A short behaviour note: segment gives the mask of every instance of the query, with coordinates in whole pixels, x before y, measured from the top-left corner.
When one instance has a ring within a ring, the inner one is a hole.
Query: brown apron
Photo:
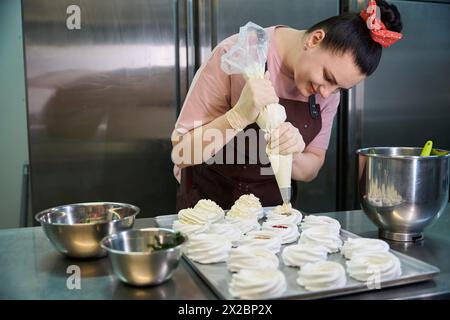
[[[226,150],[233,151],[234,164],[208,164],[204,163],[181,169],[181,183],[177,192],[177,211],[188,207],[192,207],[201,199],[210,199],[214,201],[224,209],[229,209],[240,196],[244,194],[252,193],[260,199],[263,206],[274,206],[283,203],[274,175],[261,175],[261,168],[270,168],[270,164],[265,153],[266,144],[263,131],[255,123],[248,126],[214,156],[221,154],[222,159],[226,159]],[[311,110],[311,103],[285,99],[280,98],[280,104],[286,108],[287,120],[300,131],[306,146],[315,138],[322,128],[322,122],[319,106]],[[239,135],[243,135],[248,130],[256,130],[258,137],[258,144],[257,149],[259,157],[250,156],[248,140],[245,146],[245,151],[238,149],[238,143]],[[239,154],[245,159],[245,163],[235,164]],[[296,199],[296,184],[293,180],[292,188],[294,193],[291,200]]]

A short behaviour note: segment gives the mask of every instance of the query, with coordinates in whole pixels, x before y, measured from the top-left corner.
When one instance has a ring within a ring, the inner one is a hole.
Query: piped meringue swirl
[[[346,259],[352,259],[352,257],[357,255],[366,253],[383,252],[389,252],[389,245],[384,241],[379,239],[361,238],[350,238],[345,241],[341,249],[341,253],[343,254]]]
[[[216,224],[211,224],[209,228],[208,233],[211,233],[221,235],[230,240],[233,245],[237,244],[242,237],[243,235],[242,231],[236,226],[232,224],[228,223],[214,223]]]
[[[327,226],[336,229],[338,233],[339,232],[341,228],[339,221],[330,217],[326,216],[309,215],[304,217],[303,221],[300,226],[300,227],[303,231],[313,227],[322,226]]]
[[[240,218],[247,219],[253,218],[260,219],[263,215],[263,209],[260,201],[257,197],[252,194],[244,194],[236,201],[227,214],[227,216]]]
[[[189,208],[183,209],[178,212],[178,217],[181,223],[188,224],[204,224],[217,222],[222,220],[224,216],[223,210],[211,200],[200,200],[194,208]]]
[[[256,231],[260,230],[261,227],[256,218],[245,219],[237,217],[229,217],[228,214],[225,218],[226,222],[234,225],[240,229],[243,234],[245,234],[251,231]]]
[[[338,252],[342,245],[342,241],[340,237],[339,232],[336,231],[335,227],[323,226],[319,226],[317,227],[313,227],[303,231],[299,240],[299,244],[312,244],[325,246],[328,250],[329,253],[333,253]]]
[[[377,279],[381,281],[392,279],[401,275],[401,264],[398,258],[390,252],[371,252],[373,253],[360,254],[354,255],[351,260],[347,261],[347,271],[351,277],[359,281],[367,281],[371,276],[375,280]]]
[[[294,242],[300,237],[300,234],[298,230],[298,226],[295,224],[282,224],[271,221],[269,221],[262,224],[262,230],[267,230],[272,231],[280,235],[282,239],[282,244],[286,244]]]
[[[194,234],[197,234],[205,232],[208,230],[208,224],[188,224],[184,223],[179,220],[174,220],[172,228],[176,231],[178,231],[190,236]]]
[[[274,211],[279,214],[282,214],[289,213],[293,210],[292,205],[291,203],[284,203],[281,205],[279,205],[275,207]]]
[[[298,244],[285,247],[282,254],[283,263],[288,266],[301,267],[308,263],[312,263],[327,260],[328,250],[326,247],[320,245],[310,244]]]
[[[223,236],[215,234],[204,233],[200,234],[194,235],[189,239],[185,248],[185,252],[190,259],[197,262],[204,264],[224,262],[228,259],[229,252],[231,248],[231,242]]]
[[[283,273],[276,269],[250,270],[243,269],[240,272],[233,274],[232,279],[229,285],[229,291],[232,296],[244,299],[262,299],[275,298],[281,296],[287,288],[286,279]]]
[[[187,209],[183,209],[178,212],[178,218],[180,223],[189,224],[203,225],[209,223],[207,218],[208,217],[192,208],[185,208]]]
[[[282,237],[272,231],[262,230],[260,231],[252,231],[246,234],[241,241],[239,245],[245,245],[255,247],[261,247],[269,249],[272,252],[276,254],[280,251],[281,247]]]
[[[345,286],[347,280],[346,277],[345,270],[342,265],[336,262],[328,261],[321,261],[313,263],[309,263],[303,266],[298,273],[297,283],[301,286],[305,287],[306,290],[314,291],[332,289],[339,288]]]
[[[302,219],[302,215],[299,211],[294,208],[289,204],[287,205],[280,205],[276,207],[267,214],[267,222],[282,223],[296,224],[296,225],[300,224],[300,223]]]
[[[197,212],[202,213],[206,216],[207,221],[211,223],[215,223],[220,221],[224,219],[224,212],[222,208],[213,201],[208,199],[203,199],[198,201],[194,208]]]
[[[259,270],[264,269],[275,269],[278,267],[279,263],[278,257],[270,250],[262,247],[253,247],[244,245],[230,250],[228,262],[228,269],[232,272],[237,272],[243,269],[255,269]]]

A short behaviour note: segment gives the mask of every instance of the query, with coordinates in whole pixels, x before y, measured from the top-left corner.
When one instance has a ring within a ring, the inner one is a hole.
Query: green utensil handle
[[[440,156],[446,155],[449,153],[446,151],[439,151],[433,148],[431,152],[431,155],[435,155]]]
[[[423,148],[421,153],[420,156],[430,156],[433,144],[431,140],[427,141]]]

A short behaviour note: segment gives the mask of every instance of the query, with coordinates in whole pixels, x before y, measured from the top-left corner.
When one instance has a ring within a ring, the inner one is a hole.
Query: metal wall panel
[[[396,1],[391,1],[399,7],[404,25],[404,39],[384,51],[382,60],[376,73],[366,81],[363,120],[363,147],[370,146],[421,146],[429,139],[433,140],[436,147],[450,148],[450,131],[449,127],[450,119],[450,93],[449,89],[450,77],[450,37],[447,32],[450,28],[450,4],[445,4]]]
[[[27,208],[27,180],[23,170],[28,162],[27,120],[26,115],[24,67],[21,8],[20,1],[0,1],[0,71],[0,148],[1,152],[0,161],[0,197],[2,204],[2,211],[0,223],[0,229],[22,227],[26,225],[25,219]]]
[[[238,32],[240,27],[250,21],[265,27],[276,25],[286,25],[298,29],[305,29],[323,19],[339,14],[339,1],[333,0],[311,1],[301,1],[281,0],[276,2],[269,0],[250,0],[246,1],[234,0],[199,0],[199,41],[197,66],[205,61],[214,46],[227,37]],[[335,121],[325,163],[319,175],[312,183],[299,183],[299,198],[297,202],[299,208],[308,212],[322,212],[335,210],[336,204],[336,163],[337,125]]]
[[[23,0],[23,11],[26,58],[33,212],[60,204],[87,201],[110,201],[129,202],[142,208],[141,217],[174,212],[175,206],[175,180],[172,174],[170,134],[176,118],[177,93],[175,65],[176,61],[175,48],[177,2],[162,0],[117,0],[113,1],[91,0]],[[72,15],[67,13],[68,5],[79,5],[81,12],[81,29],[69,30],[65,21]]]
[[[360,128],[361,135],[348,132],[350,146],[354,146],[346,170],[348,176],[356,178],[356,157],[353,150],[360,147],[383,146],[423,146],[427,139],[433,140],[435,147],[450,150],[450,132],[448,124],[450,123],[450,92],[447,87],[450,82],[450,38],[448,34],[450,27],[450,4],[414,1],[391,1],[400,11],[404,26],[403,32],[404,38],[393,46],[383,50],[382,59],[376,72],[359,87],[352,90],[349,101],[359,101],[357,107],[349,109],[350,127]],[[346,196],[346,206],[339,209],[348,209],[359,208],[356,195],[356,180],[347,184],[344,196]],[[351,1],[355,11],[360,1]]]

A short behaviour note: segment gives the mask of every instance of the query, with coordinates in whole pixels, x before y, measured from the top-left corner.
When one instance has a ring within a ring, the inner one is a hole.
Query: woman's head
[[[295,69],[296,82],[303,94],[313,92],[327,96],[331,93],[342,88],[350,88],[374,72],[378,65],[382,54],[382,46],[371,38],[370,31],[365,22],[358,13],[348,13],[330,18],[316,24],[307,30],[304,37],[304,52],[300,55],[302,63],[298,64],[299,68]],[[403,29],[400,15],[396,7],[387,3],[383,0],[377,0],[377,5],[380,9],[381,20],[388,30],[399,32]],[[310,84],[304,83],[307,78]]]

